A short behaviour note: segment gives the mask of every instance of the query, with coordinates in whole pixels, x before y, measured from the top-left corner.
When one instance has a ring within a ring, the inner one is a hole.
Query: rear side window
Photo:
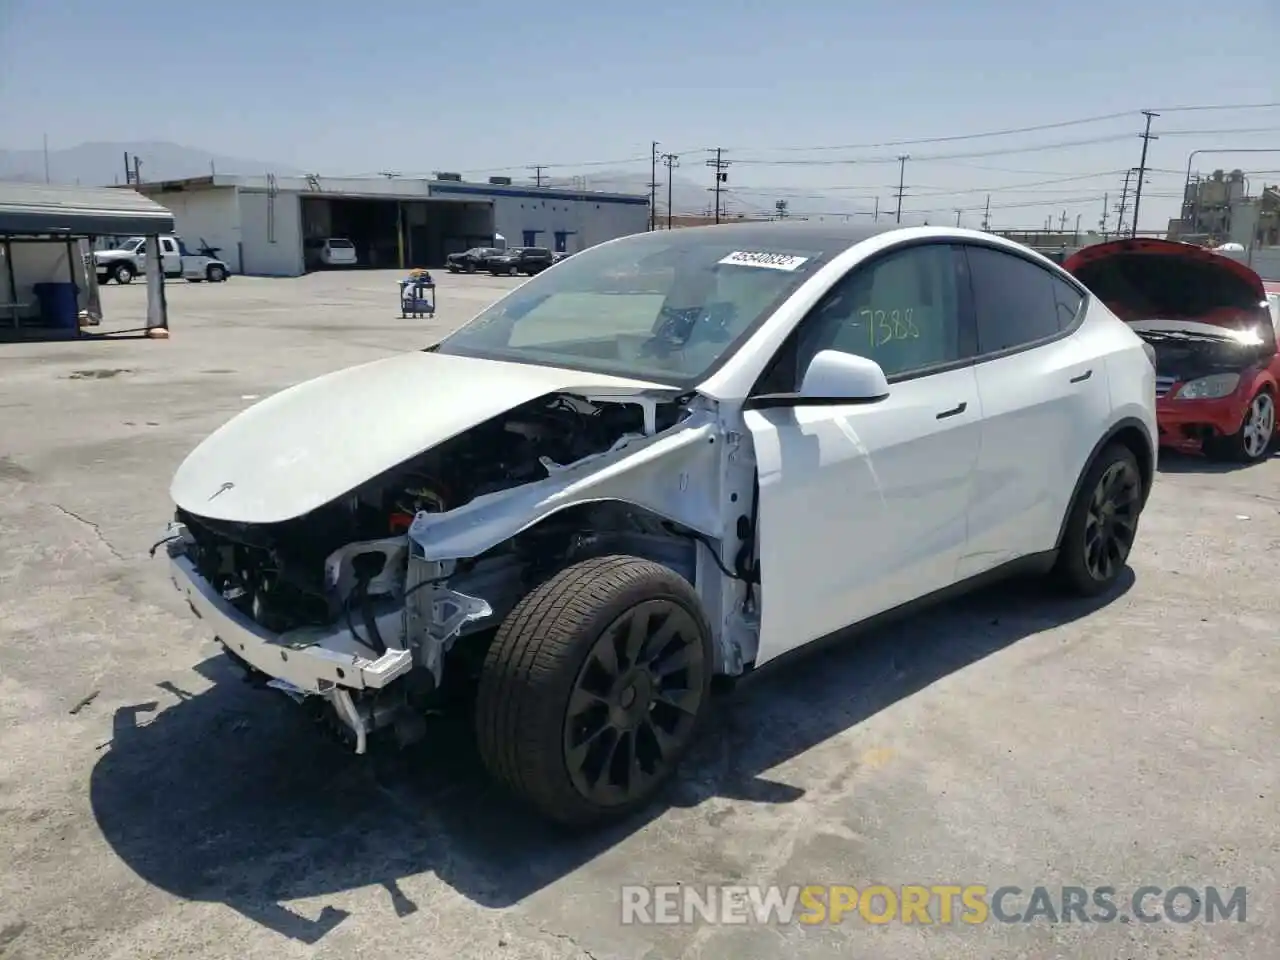
[[[1073,287],[1040,266],[1018,256],[989,248],[973,246],[966,249],[977,327],[979,354],[987,354],[1015,348],[1053,336],[1071,325],[1080,308],[1082,299]]]
[[[343,239],[329,239],[329,247],[332,249],[353,249],[353,245],[349,240]]]

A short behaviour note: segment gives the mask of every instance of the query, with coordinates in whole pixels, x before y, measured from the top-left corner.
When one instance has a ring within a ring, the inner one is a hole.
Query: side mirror
[[[808,406],[875,403],[886,398],[890,391],[886,376],[879,364],[867,358],[835,350],[822,350],[814,356],[804,374],[798,393],[779,393],[759,394],[749,397],[744,404],[744,409],[790,408]]]
[[[822,350],[815,355],[803,375],[799,393],[800,397],[810,401],[821,400],[860,402],[872,402],[885,398],[889,393],[889,385],[882,369],[875,361],[856,355],[835,350]]]

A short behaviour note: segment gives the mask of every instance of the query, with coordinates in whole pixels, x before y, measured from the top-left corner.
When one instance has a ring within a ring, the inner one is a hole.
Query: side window
[[[162,254],[171,254],[176,253],[176,248],[173,240],[169,238],[161,238],[161,244]]]
[[[890,378],[931,366],[958,360],[971,354],[961,330],[955,251],[949,244],[931,244],[908,248],[854,269],[834,286],[801,325],[797,347],[798,377],[816,353],[827,348],[860,355],[876,361]]]
[[[1071,323],[1080,307],[1080,295],[1044,268],[1018,256],[989,248],[973,246],[966,249],[977,325],[979,354],[987,354],[1017,347],[1055,335]]]
[[[1084,297],[1076,288],[1059,277],[1050,276],[1050,282],[1052,287],[1059,332],[1065,330],[1073,324],[1083,305]]]

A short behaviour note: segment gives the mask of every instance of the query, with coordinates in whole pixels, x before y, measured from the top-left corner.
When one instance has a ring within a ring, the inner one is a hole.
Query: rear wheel
[[[1205,445],[1205,452],[1216,459],[1231,460],[1244,463],[1258,462],[1266,456],[1276,430],[1276,405],[1274,395],[1266,389],[1262,389],[1253,397],[1246,412],[1240,429],[1232,435],[1215,438]]]
[[[219,265],[214,264],[207,267],[206,274],[208,281],[212,283],[217,283],[225,281],[226,277],[226,269]]]
[[[1054,573],[1059,583],[1077,594],[1092,596],[1106,591],[1116,583],[1125,566],[1136,536],[1140,513],[1143,506],[1143,480],[1137,460],[1133,452],[1121,444],[1113,443],[1105,447],[1093,462],[1070,509]]]
[[[670,777],[691,741],[708,698],[713,660],[709,626],[693,587],[670,568],[632,556],[607,556],[573,564],[530,592],[504,620],[487,654],[477,695],[476,716],[479,749],[488,771],[550,819],[569,825],[582,826],[619,818],[646,804]]]
[[[509,268],[508,273],[509,276],[517,276],[519,273],[518,267],[513,266]]]

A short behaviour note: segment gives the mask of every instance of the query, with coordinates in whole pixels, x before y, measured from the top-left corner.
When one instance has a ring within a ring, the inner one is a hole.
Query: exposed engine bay
[[[690,410],[679,402],[604,401],[553,393],[515,408],[466,431],[307,514],[280,523],[250,524],[209,519],[179,508],[176,520],[184,531],[180,551],[221,599],[272,634],[302,633],[331,648],[363,649],[375,656],[400,650],[410,651],[418,682],[390,691],[368,691],[333,702],[343,726],[362,730],[384,725],[378,711],[390,715],[405,696],[438,694],[443,678],[443,659],[460,636],[490,632],[533,585],[566,562],[619,551],[658,559],[693,582],[699,534],[645,510],[611,500],[581,504],[554,514],[476,557],[438,563],[415,557],[409,528],[424,514],[447,514],[480,498],[539,481],[579,463],[661,432],[687,418]]]

